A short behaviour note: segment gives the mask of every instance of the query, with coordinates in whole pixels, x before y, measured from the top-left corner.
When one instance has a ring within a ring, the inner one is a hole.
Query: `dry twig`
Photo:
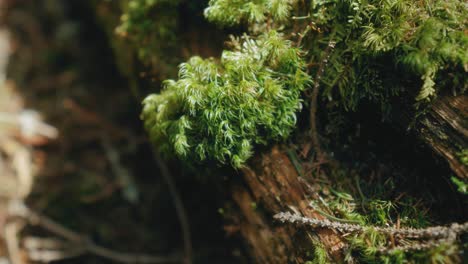
[[[288,212],[282,212],[274,215],[274,219],[284,222],[295,224],[323,228],[327,228],[337,230],[344,233],[363,233],[370,230],[389,235],[398,235],[405,238],[427,240],[425,241],[419,241],[412,244],[397,246],[390,249],[383,247],[378,249],[380,253],[387,253],[396,250],[410,251],[413,250],[421,250],[435,247],[445,243],[453,243],[460,234],[468,232],[468,222],[462,223],[464,224],[453,223],[449,226],[436,226],[425,228],[415,229],[417,228],[400,228],[388,227],[366,226],[355,224],[344,223],[327,219],[315,219],[304,217],[296,213],[292,214]]]

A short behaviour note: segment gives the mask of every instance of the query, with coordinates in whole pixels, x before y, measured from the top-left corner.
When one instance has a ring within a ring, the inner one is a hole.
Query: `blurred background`
[[[0,54],[0,264],[13,264],[56,261],[66,263],[180,263],[184,249],[183,232],[174,204],[175,199],[161,173],[139,119],[141,99],[153,88],[159,86],[159,79],[168,72],[150,72],[148,65],[139,64],[125,52],[121,52],[123,58],[116,58],[113,49],[125,50],[108,41],[107,35],[120,24],[120,6],[112,1],[51,0],[31,1],[1,0]],[[229,184],[222,177],[216,182],[203,180],[203,176],[183,177],[188,173],[175,165],[170,170],[189,216],[191,246],[199,263],[242,263],[242,249],[236,237],[227,235],[218,209],[225,205],[223,188],[212,188]],[[196,40],[192,47],[183,47],[187,56],[193,49],[208,55],[217,53],[221,47],[211,47],[201,51]],[[133,75],[137,76],[147,90],[136,90]],[[123,61],[128,66],[126,72],[120,71],[114,61]],[[201,18],[203,4],[184,7],[197,10]],[[186,28],[186,37],[201,37]],[[182,52],[176,51],[175,59],[183,58]]]

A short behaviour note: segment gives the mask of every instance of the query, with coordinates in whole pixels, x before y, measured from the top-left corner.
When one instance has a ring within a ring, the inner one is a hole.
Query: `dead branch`
[[[391,249],[384,247],[379,248],[379,253],[388,253],[395,250],[413,251],[433,248],[445,243],[453,243],[459,235],[468,232],[468,222],[462,223],[463,224],[453,223],[448,226],[435,226],[424,228],[401,228],[389,227],[367,226],[356,224],[344,223],[331,219],[316,219],[304,217],[297,213],[282,212],[275,215],[273,218],[283,223],[290,223],[302,226],[310,226],[316,228],[325,228],[339,231],[343,233],[363,233],[370,229],[383,234],[392,235],[396,235],[407,238],[421,240],[423,241],[414,241],[410,244],[397,246]]]

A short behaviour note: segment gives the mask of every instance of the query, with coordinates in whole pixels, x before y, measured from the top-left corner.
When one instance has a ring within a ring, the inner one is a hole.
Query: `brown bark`
[[[445,162],[446,162],[455,175],[461,178],[468,179],[468,167],[462,161],[460,156],[462,151],[468,149],[468,96],[464,95],[458,96],[448,96],[442,97],[434,102],[426,115],[418,123],[416,127],[416,132],[419,138],[436,154]]]
[[[247,243],[251,254],[257,263],[303,263],[308,260],[303,258],[308,250],[312,250],[312,240],[315,236],[321,241],[333,259],[337,260],[341,258],[341,250],[345,245],[338,233],[328,229],[322,229],[310,230],[281,225],[273,221],[273,215],[282,211],[294,211],[311,218],[323,219],[324,217],[313,210],[309,206],[307,188],[304,184],[305,180],[300,176],[294,165],[281,147],[275,146],[270,151],[256,157],[249,167],[242,169],[247,188],[234,188],[233,197],[240,210],[239,217],[240,233]]]

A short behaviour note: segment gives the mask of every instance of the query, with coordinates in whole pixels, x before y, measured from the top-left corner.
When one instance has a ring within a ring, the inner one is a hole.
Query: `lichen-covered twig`
[[[462,223],[464,224],[453,223],[449,226],[436,226],[425,228],[401,228],[387,227],[365,226],[354,224],[343,223],[326,219],[314,219],[301,216],[297,214],[292,214],[288,212],[282,212],[274,215],[274,218],[284,223],[291,223],[315,227],[335,229],[341,232],[360,233],[370,229],[381,233],[395,235],[400,235],[409,238],[448,238],[454,234],[458,234],[468,232],[468,222]]]
[[[384,253],[396,250],[408,251],[432,248],[445,243],[453,243],[460,234],[468,232],[468,222],[460,224],[458,223],[453,223],[449,226],[436,226],[425,228],[400,228],[388,227],[366,226],[355,224],[351,224],[334,221],[327,219],[314,219],[301,216],[297,214],[293,214],[289,212],[283,212],[273,215],[275,219],[284,223],[290,223],[305,226],[334,229],[344,233],[363,233],[370,230],[389,235],[398,236],[411,239],[423,239],[428,241],[419,242],[413,244],[397,246],[389,249],[384,247],[378,249],[379,252]]]

